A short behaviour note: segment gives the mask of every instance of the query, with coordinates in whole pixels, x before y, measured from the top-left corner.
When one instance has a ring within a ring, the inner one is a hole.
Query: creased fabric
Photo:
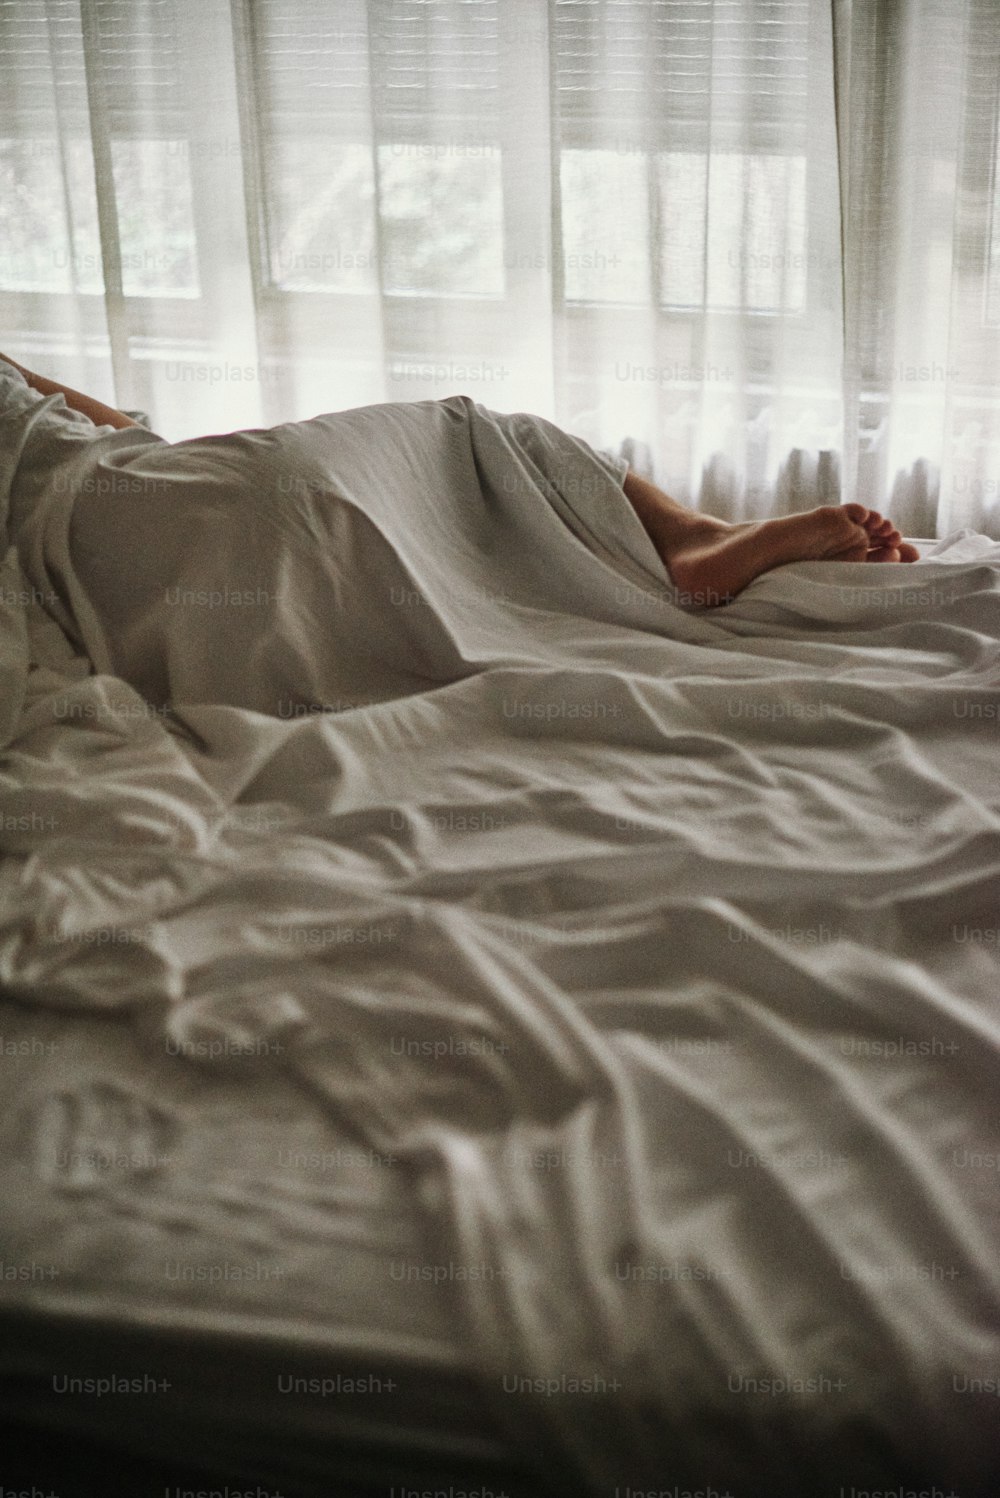
[[[611,468],[549,427],[455,400],[365,410],[187,445],[95,450],[95,470],[167,485],[163,497],[84,494],[68,515],[14,478],[11,532],[30,586],[55,587],[98,671],[81,677],[27,608],[36,664],[0,768],[5,813],[0,980],[19,1006],[127,1014],[141,1043],[282,1038],[261,1071],[293,1078],[370,1146],[405,1162],[412,1210],[436,1262],[486,1266],[447,1290],[497,1424],[584,1492],[674,1482],[793,1497],[814,1470],[863,1487],[897,1472],[983,1494],[993,1479],[998,1316],[996,1139],[998,815],[995,743],[1000,705],[1000,552],[987,540],[959,534],[909,568],[810,563],[777,570],[710,615],[681,610]],[[273,590],[269,604],[169,604],[159,592],[171,587]],[[222,1087],[228,1061],[198,1062],[191,1069]],[[133,933],[118,943],[85,940],[98,929]]]

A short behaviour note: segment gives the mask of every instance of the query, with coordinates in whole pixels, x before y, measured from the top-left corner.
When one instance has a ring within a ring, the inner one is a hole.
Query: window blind
[[[334,135],[367,130],[375,119],[379,135],[405,139],[432,127],[439,135],[463,123],[479,130],[499,113],[499,0],[377,0],[370,4],[347,0],[332,6],[323,0],[263,0],[249,9],[255,79],[266,131],[280,135],[315,130]]]
[[[54,134],[55,86],[58,82],[60,115],[69,123],[85,129],[88,121],[86,84],[77,0],[52,0],[48,5],[41,0],[0,0],[0,96],[3,102],[0,130],[7,135],[26,133]]]
[[[186,123],[181,40],[175,0],[87,0],[86,17],[96,43],[92,57],[113,134],[176,134]],[[53,134],[56,129],[89,133],[92,119],[88,102],[87,69],[80,0],[0,0],[0,96],[3,102],[0,129],[17,127],[16,133]]]
[[[692,127],[711,123],[715,133],[728,122],[751,123],[760,143],[788,145],[790,126],[804,127],[807,109],[809,16],[808,0],[755,0],[719,4],[709,0],[556,0],[554,11],[553,62],[555,93],[563,134],[571,144],[597,144],[626,135],[650,148],[669,148],[690,136]]]

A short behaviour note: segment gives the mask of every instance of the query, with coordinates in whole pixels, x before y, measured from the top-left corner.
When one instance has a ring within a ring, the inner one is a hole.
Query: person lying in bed
[[[271,428],[168,443],[114,408],[8,360],[0,363],[0,499],[9,498],[8,538],[38,585],[55,586],[66,607],[60,621],[102,671],[116,672],[153,700],[210,700],[272,712],[279,685],[313,702],[322,688],[347,701],[389,697],[451,681],[501,659],[537,657],[539,642],[567,638],[566,618],[669,635],[677,608],[711,608],[730,601],[764,572],[798,561],[912,563],[918,556],[888,518],[858,503],[749,523],[730,524],[682,506],[652,483],[539,417],[492,413],[465,397],[364,407]],[[675,606],[654,619],[650,601]]]
[[[790,562],[812,560],[863,561],[885,563],[916,561],[919,555],[915,547],[907,543],[889,519],[859,504],[820,507],[803,513],[756,522],[728,523],[683,506],[653,484],[628,469],[623,480],[624,492],[678,587],[688,593],[705,592],[721,601],[730,599],[762,572]],[[120,429],[138,426],[129,416],[77,391],[24,369],[7,356],[0,356],[21,373],[29,387],[45,395],[63,394],[67,406],[88,416],[93,423]]]

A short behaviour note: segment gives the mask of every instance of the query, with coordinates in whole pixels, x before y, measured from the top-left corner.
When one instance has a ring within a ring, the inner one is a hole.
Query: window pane
[[[375,170],[368,144],[288,138],[274,142],[267,165],[271,284],[288,291],[369,292],[379,290],[376,229],[380,231],[384,260],[382,281],[387,292],[406,295],[501,296],[504,289],[503,266],[501,152],[486,143],[387,143],[378,147],[378,225],[376,221]]]
[[[708,158],[702,153],[670,152],[657,155],[658,183],[661,205],[661,242],[659,248],[659,302],[665,307],[700,308],[704,305],[705,271],[704,257],[706,224],[705,208],[708,176]]]
[[[0,288],[17,291],[102,293],[104,289],[98,231],[92,155],[88,140],[70,139],[65,144],[65,153],[55,138],[41,137],[16,140],[0,139],[0,200],[4,205],[0,220]]]
[[[274,141],[266,161],[270,273],[271,284],[283,290],[372,292],[378,288],[374,224],[374,177],[370,150],[363,144],[343,143],[315,137],[308,140],[292,138]]]
[[[717,153],[710,158],[708,196],[708,305],[713,308],[792,313],[804,309],[806,278],[805,241],[805,157],[768,154]]]
[[[659,154],[658,167],[662,233],[659,260],[660,301],[662,306],[779,313],[804,311],[806,292],[806,178],[804,157],[770,153],[716,152],[707,157],[696,153],[668,152]]]
[[[388,291],[414,295],[502,296],[504,289],[501,153],[498,148],[484,144],[398,142],[379,146],[380,207],[385,257],[385,286]]]
[[[566,300],[629,303],[649,302],[651,296],[648,261],[648,194],[646,153],[621,153],[611,150],[566,150],[560,153],[560,182],[565,288]]]
[[[200,294],[198,275],[188,145],[186,140],[117,138],[112,141],[112,156],[122,268],[123,291],[126,295],[196,297]]]

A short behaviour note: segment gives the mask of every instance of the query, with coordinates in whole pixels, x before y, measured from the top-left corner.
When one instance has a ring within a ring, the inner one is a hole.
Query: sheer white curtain
[[[836,7],[838,97],[840,105],[845,288],[845,471],[860,497],[887,501],[897,522],[911,534],[930,535],[969,525],[1000,537],[1000,186],[997,176],[1000,81],[1000,7],[995,0],[901,0],[878,4],[847,0]]]
[[[886,506],[912,535],[971,525],[1000,534],[1000,221],[995,210],[1000,7],[989,0],[293,0],[0,0],[0,347],[33,368],[149,415],[166,437],[273,422],[366,403],[468,394],[497,409],[537,411],[603,447],[619,448],[678,497],[734,519],[853,496]]]

